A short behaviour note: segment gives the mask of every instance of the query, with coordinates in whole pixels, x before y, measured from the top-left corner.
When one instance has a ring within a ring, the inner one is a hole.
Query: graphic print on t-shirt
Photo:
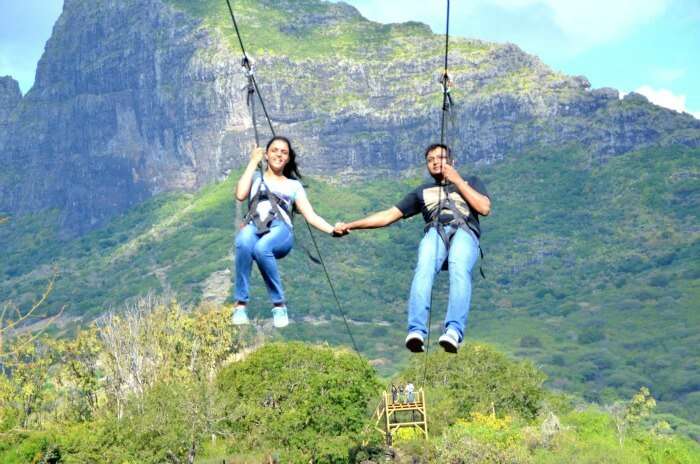
[[[426,209],[432,214],[438,207],[440,200],[446,200],[446,192],[444,187],[435,186],[423,189],[423,199]],[[455,205],[456,209],[460,212],[465,219],[470,216],[470,210],[468,204],[458,192],[454,191],[449,191],[449,197]],[[452,212],[446,204],[440,214],[452,216]]]
[[[467,222],[469,227],[478,237],[480,233],[479,214],[469,206],[467,200],[460,195],[456,187],[452,184],[440,188],[435,181],[424,183],[407,194],[396,205],[405,219],[421,212],[425,222],[428,223],[432,221],[440,200],[446,203],[448,191],[450,200],[454,203],[455,207]],[[482,195],[489,196],[485,186],[477,176],[463,176],[471,187]],[[447,204],[440,213],[440,220],[444,223],[451,222],[453,215]]]
[[[261,179],[259,173],[254,177],[250,195],[251,199],[259,189],[265,191],[267,186],[283,203],[283,208],[280,208],[281,219],[285,221],[288,225],[292,226],[292,221],[290,216],[287,211],[291,212],[293,209],[293,205],[296,199],[302,197],[306,197],[304,189],[301,183],[295,179],[286,179],[282,182],[269,182],[261,183]],[[272,206],[269,200],[263,200],[258,203],[256,211],[261,219],[265,220],[271,212]]]

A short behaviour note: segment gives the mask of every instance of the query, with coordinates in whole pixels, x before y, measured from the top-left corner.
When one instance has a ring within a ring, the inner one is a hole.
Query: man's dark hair
[[[451,158],[451,150],[447,145],[440,143],[436,143],[429,145],[426,149],[424,154],[424,158],[427,158],[427,155],[432,151],[437,148],[442,148],[446,151],[448,159]]]

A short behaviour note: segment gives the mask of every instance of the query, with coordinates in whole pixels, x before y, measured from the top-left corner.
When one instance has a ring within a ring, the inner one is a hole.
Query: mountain
[[[68,236],[94,229],[155,194],[168,191],[196,191],[244,163],[252,141],[251,123],[243,90],[245,80],[240,65],[241,54],[224,1],[128,0],[122,2],[67,0],[38,66],[35,85],[19,102],[12,98],[7,123],[0,125],[0,162],[7,169],[0,183],[0,211],[18,214],[49,209],[60,210],[60,230]],[[443,38],[419,23],[381,25],[366,20],[351,6],[314,0],[244,0],[233,3],[249,52],[255,60],[258,82],[277,131],[292,136],[303,155],[303,165],[309,172],[359,176],[409,168],[420,163],[421,147],[437,135],[441,94],[437,80],[441,71]],[[639,95],[631,94],[620,100],[617,90],[591,88],[586,78],[560,75],[515,46],[454,37],[450,50],[450,66],[457,105],[448,137],[460,161],[487,164],[538,146],[553,148],[576,142],[599,160],[651,145],[700,146],[700,120],[652,105]]]

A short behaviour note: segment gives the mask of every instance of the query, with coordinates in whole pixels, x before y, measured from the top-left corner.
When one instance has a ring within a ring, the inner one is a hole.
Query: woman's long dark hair
[[[296,163],[296,154],[293,148],[289,139],[283,136],[275,136],[267,143],[265,152],[267,153],[272,143],[278,140],[286,143],[288,147],[289,151],[289,159],[283,170],[283,175],[288,178],[300,180],[302,177],[299,171],[298,167]]]

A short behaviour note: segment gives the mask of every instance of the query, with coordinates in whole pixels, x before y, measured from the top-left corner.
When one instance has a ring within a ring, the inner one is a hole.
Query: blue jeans
[[[248,224],[241,229],[236,237],[235,244],[236,251],[235,260],[235,288],[234,297],[236,301],[249,302],[249,284],[253,259],[256,262],[264,281],[273,304],[283,304],[285,300],[281,279],[276,260],[284,257],[291,251],[293,244],[293,234],[290,226],[281,220],[274,220],[271,225],[268,233],[260,235],[254,224]]]
[[[448,308],[444,323],[444,329],[453,328],[459,335],[459,342],[463,339],[470,304],[472,287],[471,281],[472,269],[476,262],[478,255],[478,242],[473,234],[462,229],[457,229],[452,239],[448,257],[445,244],[434,227],[429,229],[420,243],[417,263],[410,293],[408,309],[408,331],[421,333],[427,337],[427,326],[430,307],[432,286],[435,277],[442,267],[444,261],[448,258],[449,270],[449,289]],[[447,226],[444,230],[449,231],[451,226]]]

